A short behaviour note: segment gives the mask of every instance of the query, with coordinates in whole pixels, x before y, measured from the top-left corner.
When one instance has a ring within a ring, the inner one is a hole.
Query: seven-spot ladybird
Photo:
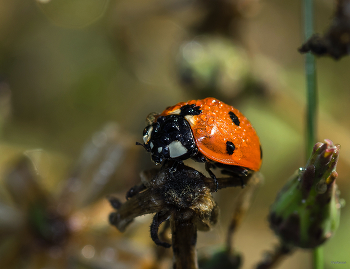
[[[259,171],[262,160],[262,153],[259,139],[253,127],[246,117],[236,109],[214,98],[206,98],[202,100],[194,100],[179,103],[174,106],[168,108],[160,114],[150,114],[147,119],[148,125],[144,130],[143,134],[144,148],[152,154],[152,159],[157,165],[164,160],[170,160],[181,161],[189,158],[206,163],[206,168],[210,175],[215,179],[214,174],[210,171],[210,167],[217,167],[221,168],[223,173],[234,175],[241,174],[247,174],[247,171]]]

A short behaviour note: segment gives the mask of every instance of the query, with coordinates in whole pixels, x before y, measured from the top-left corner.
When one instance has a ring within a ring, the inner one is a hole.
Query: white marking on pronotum
[[[186,115],[185,118],[189,123],[191,126],[195,125],[196,120],[195,120],[194,116],[190,115]]]
[[[154,146],[152,142],[150,142],[150,147],[152,150]]]
[[[158,153],[161,153],[162,149],[162,147],[158,147]]]
[[[154,127],[150,126],[143,137],[143,140],[146,145],[149,141],[151,137],[151,134],[153,130],[153,128]]]
[[[188,151],[182,144],[181,142],[176,140],[169,144],[169,154],[171,158],[175,158],[184,155]]]
[[[177,109],[173,111],[169,114],[178,115],[181,113],[181,109]]]

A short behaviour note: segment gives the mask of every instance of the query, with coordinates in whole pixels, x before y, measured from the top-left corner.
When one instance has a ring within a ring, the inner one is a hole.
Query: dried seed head
[[[332,236],[339,224],[340,210],[339,194],[335,181],[338,175],[335,170],[339,155],[340,146],[335,144],[330,140],[325,140],[324,143],[316,143],[312,153],[305,167],[300,169],[287,183],[282,189],[271,207],[269,216],[270,226],[280,238],[283,243],[302,248],[313,248],[323,243]]]
[[[112,196],[108,197],[109,201],[116,212],[110,213],[109,222],[123,232],[128,225],[132,222],[135,217],[147,214],[156,213],[151,224],[151,237],[156,244],[165,247],[170,247],[170,244],[161,240],[158,236],[158,230],[161,223],[176,215],[176,221],[182,221],[186,223],[192,223],[197,230],[208,231],[217,222],[218,216],[218,208],[211,194],[211,189],[208,185],[208,178],[196,170],[178,162],[168,162],[159,169],[152,169],[141,173],[142,184],[133,187],[127,194],[128,199],[125,203],[121,204],[119,200]],[[210,182],[212,186],[212,178]]]

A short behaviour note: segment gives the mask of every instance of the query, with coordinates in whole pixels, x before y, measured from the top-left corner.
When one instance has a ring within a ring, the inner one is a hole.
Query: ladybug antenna
[[[137,142],[136,141],[136,145],[139,145],[144,147],[144,149],[146,149],[148,151],[145,145],[141,143]]]

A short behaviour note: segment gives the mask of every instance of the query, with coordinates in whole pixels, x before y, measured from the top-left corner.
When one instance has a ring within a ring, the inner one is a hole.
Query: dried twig
[[[174,254],[174,268],[187,268],[191,269],[198,268],[195,245],[196,247],[197,230],[204,231],[208,231],[218,221],[218,208],[213,198],[211,193],[216,191],[216,188],[220,189],[228,187],[240,186],[247,183],[252,174],[235,178],[217,178],[218,187],[212,178],[208,178],[194,169],[181,163],[178,164],[176,170],[173,169],[173,165],[170,161],[160,169],[155,169],[144,171],[141,175],[142,184],[137,185],[129,191],[127,197],[129,198],[125,203],[121,203],[117,198],[110,196],[109,201],[117,211],[110,214],[110,223],[122,231],[130,224],[135,217],[146,214],[155,213],[151,227],[151,237],[156,244],[167,248],[172,246]],[[162,222],[170,223],[172,238],[172,245],[165,240],[164,236],[168,228],[165,226],[162,233],[158,236],[158,229]],[[242,205],[244,209],[241,213],[246,210],[246,200],[242,198]],[[163,253],[157,259],[162,258]],[[246,193],[250,193],[247,188]]]

